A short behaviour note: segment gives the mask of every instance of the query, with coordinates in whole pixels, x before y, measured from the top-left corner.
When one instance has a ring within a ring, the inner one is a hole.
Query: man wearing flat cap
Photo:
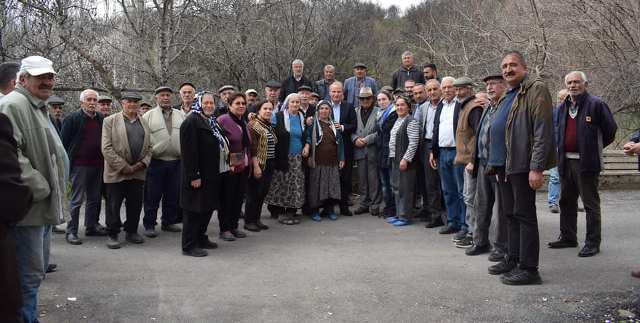
[[[367,71],[367,66],[362,63],[356,63],[353,68],[354,76],[349,78],[344,81],[344,96],[347,102],[356,107],[359,103],[359,94],[361,89],[365,87],[370,88],[373,93],[374,98],[378,92],[378,87],[375,79],[371,78],[366,75]]]
[[[47,105],[49,109],[49,117],[51,121],[55,128],[59,137],[61,132],[63,117],[63,112],[64,100],[56,95],[52,95],[47,101]]]
[[[63,205],[65,197],[65,179],[68,175],[68,158],[60,139],[56,134],[48,118],[45,101],[51,96],[56,73],[50,60],[39,56],[31,56],[22,60],[18,75],[18,84],[15,89],[0,100],[0,112],[8,117],[13,129],[13,137],[17,146],[17,158],[20,163],[20,178],[33,194],[33,201],[24,217],[20,210],[13,213],[0,212],[0,216],[15,216],[11,221],[18,223],[8,229],[8,237],[15,241],[15,253],[17,261],[17,270],[22,296],[21,302],[15,299],[12,290],[1,289],[3,294],[3,304],[0,309],[4,309],[6,305],[18,305],[18,310],[8,316],[4,314],[0,316],[3,320],[25,322],[36,322],[39,316],[38,303],[38,290],[45,273],[46,258],[44,245],[49,238],[48,234],[51,225],[59,224],[63,213]],[[23,208],[29,201],[26,191],[4,190],[8,194],[17,194],[13,201],[17,210]]]
[[[247,98],[247,105],[250,106],[251,106],[256,104],[258,100],[258,92],[254,89],[249,89],[245,91],[245,94]]]
[[[140,104],[139,113],[138,113],[140,117],[143,115],[152,108],[153,108],[151,104],[146,101],[141,101]]]
[[[216,117],[226,114],[229,110],[229,106],[228,99],[233,93],[237,92],[236,86],[228,85],[224,85],[218,89],[218,94],[220,98],[216,104],[216,109],[214,113]]]
[[[310,99],[312,91],[311,87],[304,85],[298,88],[298,93],[300,97],[301,102],[300,109],[303,113],[307,119],[313,117],[315,114],[315,105],[310,104]],[[308,124],[311,125],[310,119]]]
[[[185,118],[185,114],[182,110],[172,109],[173,90],[166,86],[160,86],[155,91],[156,107],[150,110],[142,116],[142,121],[150,131],[150,141],[152,148],[152,155],[145,177],[146,183],[144,197],[144,212],[143,223],[145,230],[143,234],[150,238],[158,237],[155,229],[160,201],[162,201],[162,207],[161,230],[169,232],[181,232],[181,228],[177,225],[178,219],[178,201],[181,160],[180,139],[180,127]]]
[[[120,210],[123,200],[126,200],[126,220],[124,224],[125,238],[128,243],[139,244],[145,241],[137,232],[143,203],[143,192],[146,170],[151,161],[151,150],[150,133],[145,123],[141,122],[138,113],[139,103],[142,98],[137,92],[126,92],[122,94],[121,103],[123,110],[106,118],[103,123],[101,143],[101,148],[104,159],[104,181],[106,185],[107,197],[107,202],[106,206],[109,210],[106,221],[108,236],[107,246],[111,249],[121,248],[118,236],[121,227]]]
[[[273,80],[269,80],[265,86],[265,99],[271,103],[274,107],[274,113],[279,111],[282,104],[280,100],[281,83],[277,81]]]
[[[98,112],[99,112],[104,116],[102,117],[107,117],[111,115],[112,113],[112,99],[110,96],[106,95],[99,95],[98,98]]]

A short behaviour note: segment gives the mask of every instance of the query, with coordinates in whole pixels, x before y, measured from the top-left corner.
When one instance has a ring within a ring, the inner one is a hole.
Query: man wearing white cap
[[[31,56],[22,60],[18,76],[18,84],[15,90],[4,97],[0,102],[0,113],[4,113],[10,120],[14,131],[14,137],[17,143],[22,179],[29,187],[33,193],[33,203],[25,218],[9,231],[16,242],[16,252],[23,304],[19,314],[24,322],[36,322],[38,317],[37,298],[38,289],[45,273],[45,263],[44,242],[50,238],[46,234],[51,225],[55,225],[61,222],[64,194],[64,185],[68,166],[68,159],[61,141],[49,120],[45,102],[52,93],[56,73],[50,60],[39,56]]]

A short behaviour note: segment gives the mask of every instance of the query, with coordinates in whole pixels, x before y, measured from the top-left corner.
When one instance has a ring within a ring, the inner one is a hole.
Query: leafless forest
[[[306,74],[313,79],[320,79],[322,66],[329,63],[337,66],[339,80],[350,75],[353,62],[362,61],[369,65],[369,74],[384,84],[389,84],[392,72],[399,66],[401,52],[412,49],[419,64],[432,62],[438,65],[441,75],[469,76],[477,80],[488,73],[498,71],[501,53],[507,49],[517,49],[526,54],[531,71],[543,76],[554,91],[562,87],[562,76],[570,70],[583,69],[590,78],[590,92],[605,98],[617,115],[623,136],[639,126],[640,92],[640,0],[427,0],[401,14],[395,6],[387,9],[359,0],[147,0],[0,0],[0,61],[14,61],[31,54],[40,54],[52,59],[59,71],[58,90],[72,90],[89,86],[104,89],[117,98],[123,88],[151,89],[160,84],[175,85],[188,79],[202,88],[213,88],[229,83],[245,88],[260,87],[269,79],[283,79],[289,72],[291,59],[298,58],[305,60]]]

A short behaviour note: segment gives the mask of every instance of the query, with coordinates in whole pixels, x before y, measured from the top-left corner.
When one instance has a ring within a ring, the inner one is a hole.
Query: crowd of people
[[[540,284],[536,192],[544,183],[543,171],[551,169],[554,201],[549,209],[560,212],[559,239],[548,244],[550,248],[577,247],[578,198],[582,198],[587,221],[585,242],[577,256],[588,257],[598,254],[601,242],[601,211],[597,177],[602,170],[602,150],[613,142],[618,127],[607,104],[587,91],[588,77],[581,70],[568,73],[564,78],[565,88],[555,108],[547,85],[528,70],[524,56],[515,50],[506,53],[495,73],[481,76],[483,86],[468,77],[440,77],[434,63],[417,68],[409,51],[402,54],[402,62],[389,87],[367,75],[367,65],[360,63],[353,65],[353,75],[342,82],[335,79],[335,66],[324,66],[322,80],[311,81],[304,74],[304,63],[297,59],[292,62],[292,75],[283,81],[267,81],[262,99],[254,88],[243,92],[228,84],[215,91],[200,90],[189,81],[174,89],[164,85],[154,89],[155,104],[146,103],[139,92],[124,92],[119,99],[122,111],[113,112],[113,99],[89,88],[79,93],[79,108],[63,117],[64,100],[52,94],[56,74],[51,61],[39,55],[0,65],[0,130],[2,206],[0,249],[2,290],[15,297],[0,305],[0,316],[28,322],[37,322],[37,291],[45,273],[57,270],[49,260],[51,231],[64,233],[68,244],[81,245],[79,215],[83,204],[85,236],[104,236],[108,249],[121,249],[120,230],[126,243],[137,244],[158,237],[158,212],[161,207],[160,231],[182,234],[181,253],[200,258],[219,246],[207,234],[212,215],[217,214],[220,240],[233,241],[270,228],[260,218],[265,204],[270,216],[282,225],[298,225],[302,220],[323,221],[363,214],[381,218],[395,228],[423,223],[452,238],[455,247],[464,248],[467,256],[488,254],[488,274],[499,275],[504,285]],[[640,155],[640,132],[623,149],[629,155]],[[106,198],[104,224],[100,220],[102,199]],[[354,185],[360,198],[352,202]],[[124,224],[120,212],[124,202]],[[176,94],[181,103],[173,105]],[[139,233],[141,212],[143,231]],[[493,222],[495,234],[488,232]]]

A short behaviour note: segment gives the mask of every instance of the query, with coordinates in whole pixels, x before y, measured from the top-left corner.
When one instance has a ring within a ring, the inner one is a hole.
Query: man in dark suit
[[[340,213],[344,216],[352,216],[349,206],[349,200],[351,191],[352,181],[353,155],[353,144],[350,139],[352,133],[357,129],[357,119],[354,107],[344,100],[343,89],[343,84],[336,80],[329,88],[333,112],[333,119],[337,129],[341,130],[344,145],[345,165],[340,172],[341,199],[340,204]]]
[[[18,160],[17,151],[17,145],[13,135],[13,129],[9,120],[4,114],[0,114],[0,156],[4,156],[0,160],[0,191],[4,192],[0,196],[0,290],[2,291],[4,300],[0,304],[0,319],[4,322],[19,322],[18,312],[22,305],[22,294],[19,283],[16,254],[15,241],[12,235],[8,234],[8,229],[24,218],[31,205],[32,199],[32,193],[29,187],[23,184],[21,177],[21,171]]]

